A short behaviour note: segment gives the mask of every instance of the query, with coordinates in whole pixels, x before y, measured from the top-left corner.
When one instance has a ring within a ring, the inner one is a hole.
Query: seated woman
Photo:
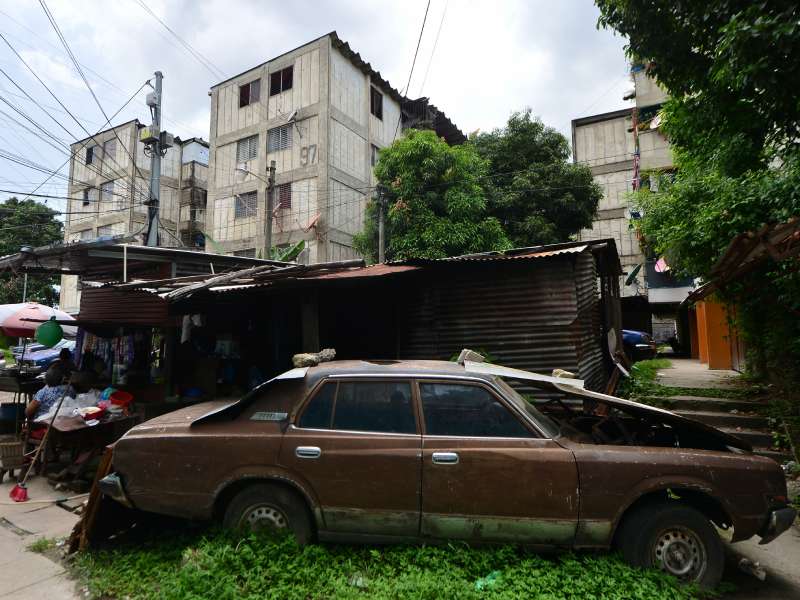
[[[27,406],[25,410],[25,414],[28,419],[35,422],[48,413],[57,406],[61,398],[65,395],[74,396],[74,392],[70,386],[64,382],[64,373],[57,365],[52,365],[47,371],[45,375],[45,386],[36,393],[33,399]]]

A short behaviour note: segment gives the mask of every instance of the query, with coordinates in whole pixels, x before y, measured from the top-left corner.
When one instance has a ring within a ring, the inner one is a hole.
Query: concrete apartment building
[[[147,208],[144,204],[149,197],[150,160],[138,138],[142,124],[137,120],[132,120],[72,144],[68,193],[69,199],[65,227],[65,242],[84,241],[98,238],[125,235],[133,236],[137,243],[142,243],[147,221]],[[207,181],[208,144],[199,137],[183,141],[176,139],[174,146],[168,149],[162,160],[160,196],[160,245],[202,248],[203,236],[197,234],[204,228]],[[77,276],[63,276],[60,305],[66,312],[77,312],[80,303]]]
[[[642,186],[657,185],[657,178],[640,177],[650,172],[669,173],[674,167],[669,143],[660,131],[658,113],[667,95],[641,64],[631,67],[635,105],[629,108],[572,120],[573,161],[589,165],[595,180],[604,191],[592,228],[580,232],[579,239],[588,240],[612,238],[616,241],[624,273],[621,280],[623,323],[630,328],[652,330],[658,339],[666,340],[675,331],[675,315],[678,305],[692,289],[690,281],[673,277],[655,268],[659,257],[645,255],[631,220],[638,217],[633,212],[627,195],[634,190],[634,179],[638,176]],[[638,273],[628,286],[624,283],[638,266]],[[637,150],[639,165],[636,169]]]
[[[379,152],[407,127],[430,127],[450,143],[462,143],[466,137],[426,98],[412,100],[401,95],[333,31],[218,84],[211,89],[210,172],[207,230],[216,251],[245,256],[264,256],[268,167],[275,160],[276,169],[272,221],[272,244],[282,248],[304,239],[307,248],[298,260],[309,263],[344,260],[358,257],[352,245],[352,236],[363,229],[366,203],[375,184],[372,171]]]

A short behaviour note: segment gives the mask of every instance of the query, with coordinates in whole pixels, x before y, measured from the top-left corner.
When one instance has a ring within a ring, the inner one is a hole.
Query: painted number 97
[[[306,166],[310,164],[314,164],[316,162],[317,150],[317,144],[312,144],[310,145],[301,147],[300,152],[300,162],[301,166]]]

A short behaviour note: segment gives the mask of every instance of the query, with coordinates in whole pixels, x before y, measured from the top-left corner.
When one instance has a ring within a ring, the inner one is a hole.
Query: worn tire
[[[222,524],[226,529],[238,529],[259,528],[272,530],[278,533],[284,530],[293,534],[300,544],[306,544],[313,541],[313,528],[308,510],[304,501],[297,493],[282,486],[268,483],[251,484],[237,493],[228,504],[224,513]]]
[[[724,567],[724,549],[716,530],[708,518],[692,507],[675,502],[646,503],[624,518],[616,535],[616,543],[626,561],[634,566],[660,569],[675,576],[684,581],[693,582],[706,589],[711,589],[717,586],[721,579]]]

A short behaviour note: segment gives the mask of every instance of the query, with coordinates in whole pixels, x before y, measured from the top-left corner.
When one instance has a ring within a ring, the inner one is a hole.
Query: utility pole
[[[147,95],[147,104],[151,107],[152,123],[148,133],[144,134],[147,129],[142,131],[141,141],[149,147],[151,163],[150,170],[150,196],[148,204],[148,228],[146,246],[158,246],[160,187],[162,148],[160,127],[161,126],[162,82],[163,76],[160,71],[155,71],[155,91]]]
[[[385,201],[384,190],[382,186],[377,186],[378,216],[378,263],[385,263],[385,232],[384,228],[385,218]]]
[[[272,160],[268,169],[268,175],[265,201],[266,205],[264,229],[265,245],[264,258],[268,260],[272,258],[272,216],[274,209],[274,200],[273,198],[275,183],[276,161]]]

